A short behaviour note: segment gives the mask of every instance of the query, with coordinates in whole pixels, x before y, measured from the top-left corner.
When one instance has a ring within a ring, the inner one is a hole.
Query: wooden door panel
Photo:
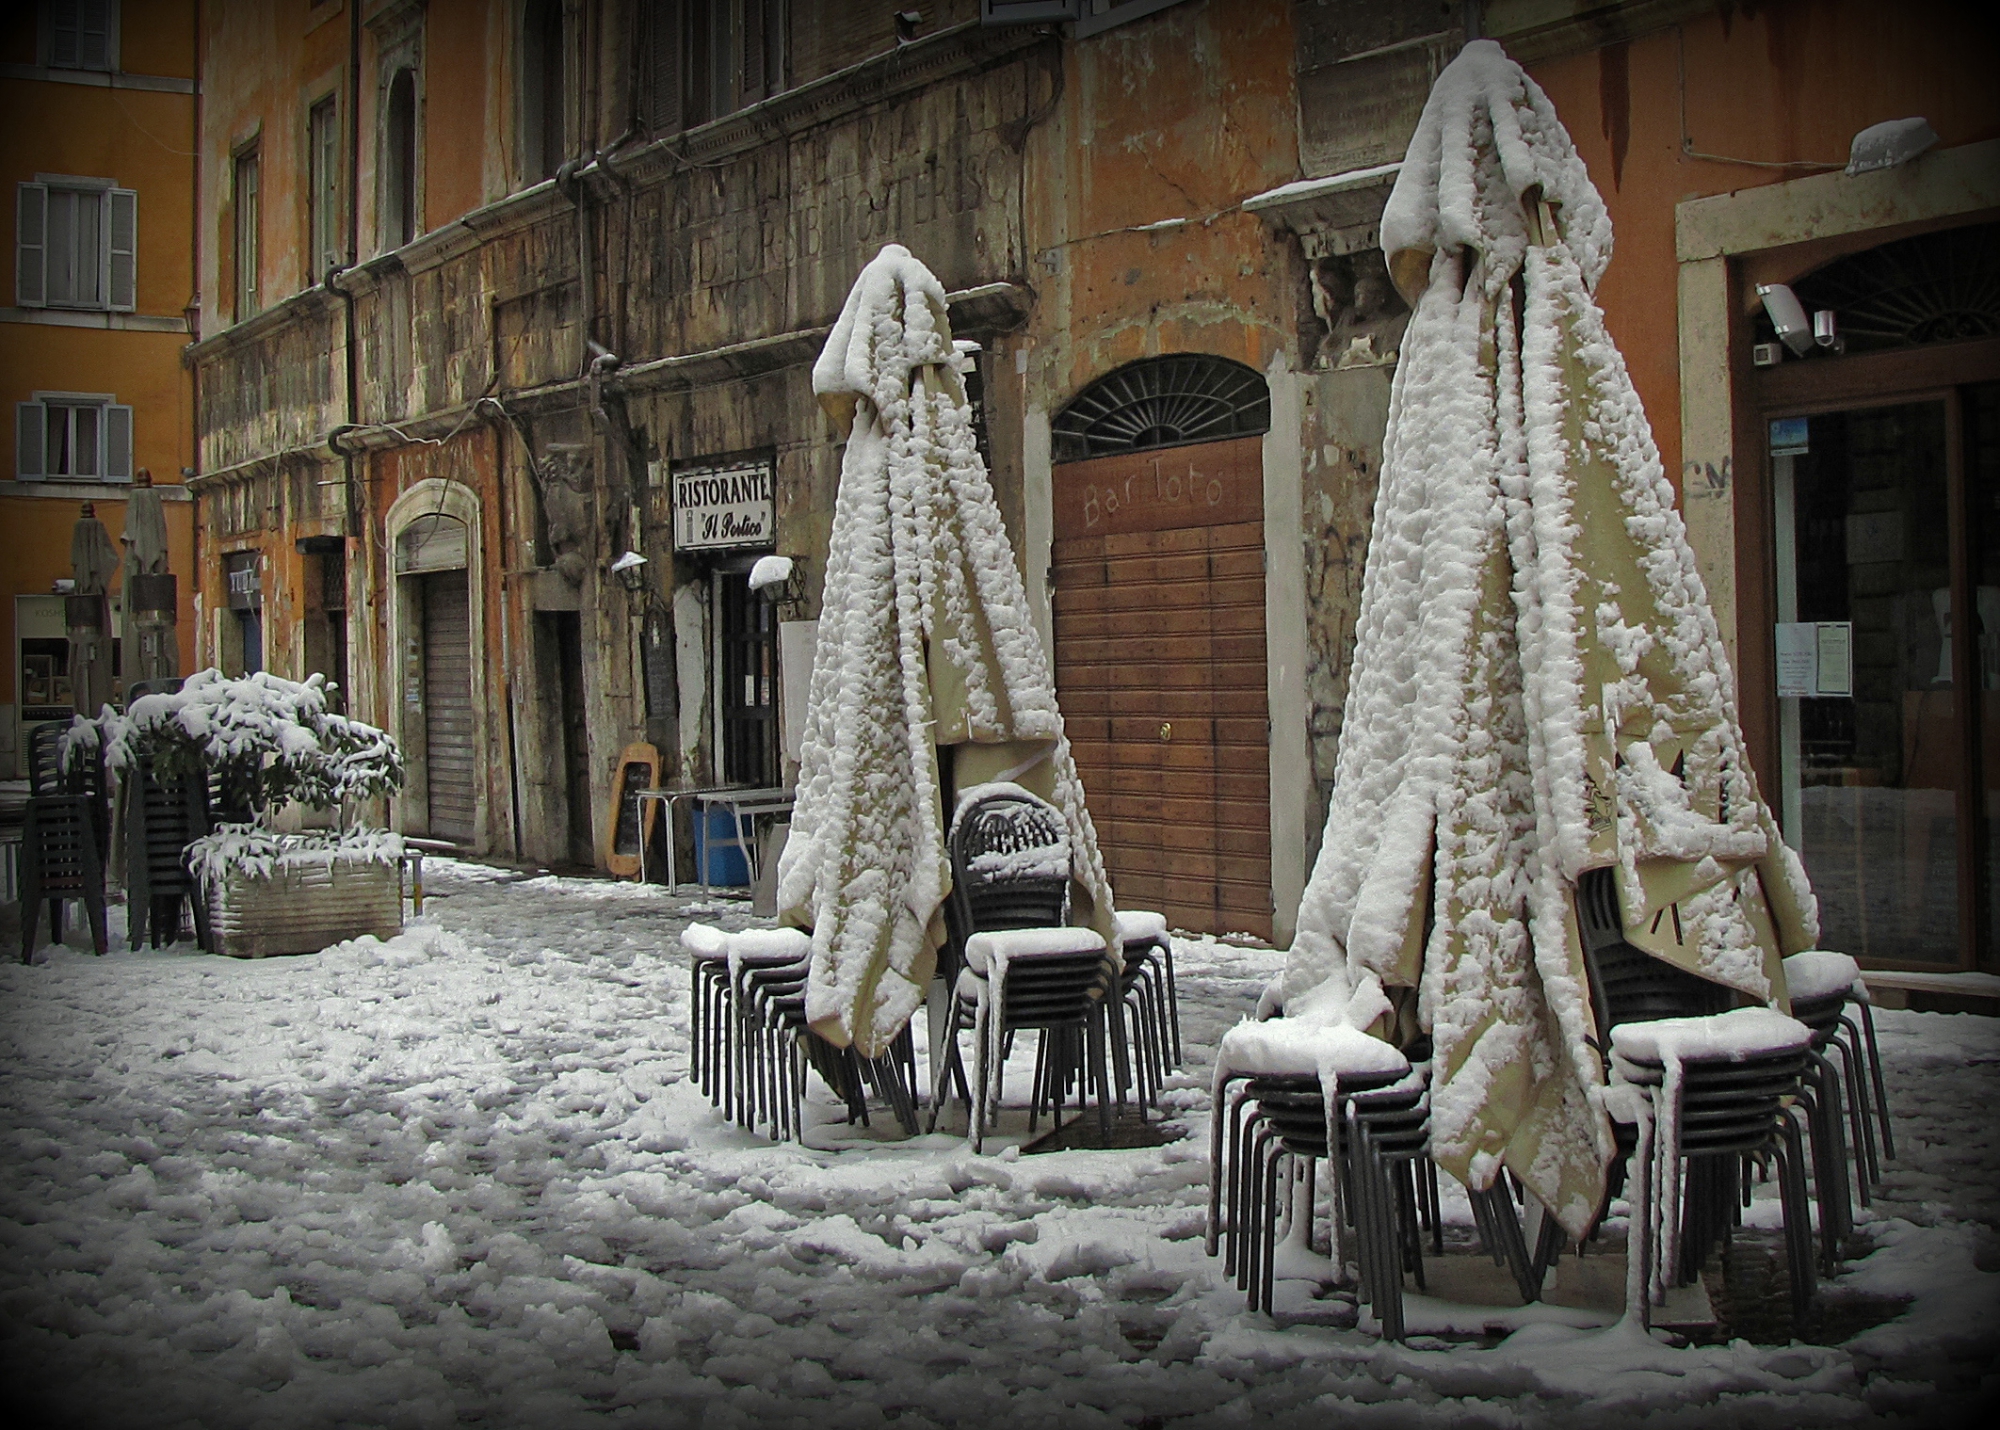
[[[1058,695],[1119,905],[1159,909],[1175,926],[1214,932],[1270,933],[1269,764],[1263,529],[1261,519],[1261,442],[1246,440],[1067,464],[1056,469],[1057,522],[1052,591]],[[1206,481],[1194,506],[1186,502],[1191,472]]]

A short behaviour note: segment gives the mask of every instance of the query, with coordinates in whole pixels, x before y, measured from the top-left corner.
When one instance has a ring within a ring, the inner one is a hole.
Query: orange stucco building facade
[[[78,34],[55,23],[60,7],[15,7],[0,29],[0,129],[10,136],[4,176],[15,226],[0,275],[0,422],[9,456],[0,490],[0,638],[0,774],[13,774],[32,726],[69,715],[62,614],[56,583],[70,577],[70,536],[83,502],[91,502],[115,543],[123,535],[125,495],[136,472],[145,468],[164,492],[172,570],[178,574],[181,668],[189,669],[195,656],[193,507],[180,483],[194,460],[191,383],[182,361],[194,291],[195,4],[165,2],[110,6],[110,31]]]

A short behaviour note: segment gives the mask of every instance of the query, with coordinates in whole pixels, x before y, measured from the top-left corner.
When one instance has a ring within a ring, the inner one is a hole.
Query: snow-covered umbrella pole
[[[1596,1213],[1612,1148],[1573,896],[1583,872],[1612,869],[1628,941],[1755,1001],[1785,1005],[1779,960],[1817,937],[1812,897],[1797,862],[1780,840],[1748,765],[1722,643],[1644,413],[1591,294],[1612,250],[1606,210],[1546,95],[1495,43],[1476,40],[1443,72],[1431,94],[1381,224],[1391,270],[1414,310],[1396,376],[1333,799],[1284,983],[1288,1002],[1380,979],[1397,1006],[1381,1027],[1433,1037],[1433,1157],[1477,1189],[1508,1166],[1574,1234]]]
[[[866,1056],[880,1056],[922,1003],[944,935],[943,902],[951,887],[942,793],[1008,777],[1057,805],[1070,828],[1074,914],[1117,946],[1109,886],[1057,707],[1048,661],[1029,619],[1026,595],[973,435],[941,283],[901,245],[889,244],[860,274],[814,371],[815,393],[848,437],[831,535],[792,829],[779,869],[780,917],[813,931],[806,1013],[813,1030]]]

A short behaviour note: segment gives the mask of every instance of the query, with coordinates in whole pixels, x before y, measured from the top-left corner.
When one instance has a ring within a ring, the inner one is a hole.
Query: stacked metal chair
[[[1123,910],[1116,914],[1124,957],[1118,985],[1119,1009],[1113,1023],[1112,1053],[1120,1088],[1131,1088],[1140,1108],[1157,1107],[1167,1073],[1182,1064],[1179,1023],[1171,941],[1164,916],[1150,911]]]
[[[69,771],[61,769],[60,746],[67,727],[54,723],[38,727],[30,737],[30,795],[25,809],[20,861],[22,925],[21,962],[31,962],[44,904],[47,908],[51,942],[62,941],[65,901],[82,902],[96,953],[102,955],[108,946],[104,869],[108,823],[101,758],[79,763]]]
[[[1849,955],[1815,950],[1795,954],[1783,962],[1793,1016],[1813,1031],[1813,1049],[1845,1089],[1857,1176],[1857,1189],[1863,1206],[1870,1204],[1872,1185],[1880,1181],[1882,1160],[1895,1157],[1892,1124],[1870,1002],[1858,965]],[[1838,1055],[1837,1068],[1828,1054]]]
[[[1335,1219],[1350,1230],[1360,1300],[1369,1305],[1386,1339],[1404,1337],[1403,1285],[1406,1273],[1423,1290],[1423,1231],[1430,1230],[1434,1245],[1441,1235],[1435,1178],[1430,1175],[1428,1065],[1411,1063],[1385,1044],[1337,1075],[1337,1110],[1330,1120],[1320,1076],[1258,1069],[1261,1059],[1232,1032],[1219,1053],[1220,1076],[1212,1113],[1208,1254],[1223,1254],[1224,1270],[1246,1292],[1250,1309],[1272,1310],[1280,1226],[1299,1244],[1310,1244],[1316,1171],[1319,1162],[1332,1163]]]
[[[1628,1189],[1632,1229],[1627,1250],[1649,1269],[1643,1315],[1654,1305],[1653,1283],[1691,1285],[1716,1244],[1725,1242],[1739,1220],[1745,1168],[1751,1162],[1774,1162],[1779,1176],[1795,1319],[1803,1318],[1816,1287],[1800,1113],[1813,1133],[1823,1212],[1829,1190],[1827,1138],[1839,1139],[1838,1120],[1830,1124],[1808,1078],[1811,1034],[1803,1024],[1760,1009],[1728,1009],[1729,992],[1625,943],[1611,870],[1588,871],[1579,882],[1576,902],[1599,1037],[1615,1080],[1638,1086],[1653,1103],[1654,1127],[1678,1126],[1678,1145],[1653,1158],[1674,1182],[1668,1186],[1641,1165],[1639,1186]],[[1734,1039],[1729,1054],[1679,1057],[1678,1107],[1661,1106],[1668,1079],[1665,1060],[1653,1046],[1694,1020],[1739,1020],[1756,1014],[1758,1036]],[[1637,1123],[1614,1121],[1621,1154],[1606,1206],[1639,1139]],[[1680,1208],[1679,1224],[1665,1227],[1666,1246],[1655,1243],[1652,1227],[1656,1202]]]
[[[1096,1087],[1100,1132],[1109,1137],[1112,1098],[1123,1103],[1123,1088],[1114,1086],[1106,1054],[1117,970],[1108,966],[1103,938],[1092,930],[1066,926],[1070,858],[1066,827],[1056,808],[1021,789],[991,791],[960,807],[949,840],[954,886],[946,911],[950,948],[942,966],[952,991],[952,1008],[936,1067],[930,1125],[933,1130],[954,1083],[967,1103],[970,1138],[978,1150],[1001,1094],[1001,1068],[1015,1032],[1033,1030],[1041,1034],[1028,1120],[1031,1135],[1045,1107],[1059,1126],[1066,1093],[1074,1088],[1080,1109],[1092,1083]],[[975,1036],[975,1071],[969,1088],[957,1034],[970,1030]]]
[[[773,1140],[798,1139],[803,1133],[803,1105],[807,1067],[814,1068],[848,1107],[849,1121],[868,1122],[867,1099],[870,1091],[890,1105],[905,1132],[916,1132],[914,1049],[907,1028],[883,1057],[870,1059],[828,1043],[805,1024],[804,1007],[810,956],[809,936],[795,929],[753,930],[731,935],[698,923],[683,931],[682,946],[690,954],[693,1074],[710,1101],[747,1130],[767,1129]]]

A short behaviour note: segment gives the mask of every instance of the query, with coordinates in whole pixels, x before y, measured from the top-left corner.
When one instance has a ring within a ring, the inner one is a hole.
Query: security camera
[[[1784,284],[1759,284],[1756,289],[1778,337],[1795,355],[1802,356],[1812,348],[1814,340],[1812,326],[1801,303],[1789,286]]]
[[[1838,334],[1835,310],[1821,309],[1813,313],[1813,337],[1817,345],[1837,355],[1845,351],[1844,338]]]

